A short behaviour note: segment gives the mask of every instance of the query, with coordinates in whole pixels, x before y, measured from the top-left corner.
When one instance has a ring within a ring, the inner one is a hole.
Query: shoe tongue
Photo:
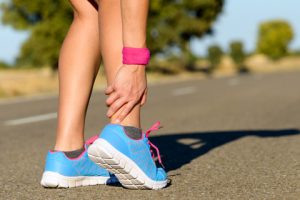
[[[123,126],[125,132],[127,136],[133,139],[141,139],[142,137],[142,130],[139,128],[131,126]]]

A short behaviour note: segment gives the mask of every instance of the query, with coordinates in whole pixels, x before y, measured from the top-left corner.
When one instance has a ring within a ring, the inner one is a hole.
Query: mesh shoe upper
[[[89,159],[86,149],[78,158],[72,159],[68,158],[63,152],[59,151],[49,151],[47,155],[46,161],[45,170],[46,171],[56,172],[64,176],[110,176],[109,172],[107,170],[100,167]]]

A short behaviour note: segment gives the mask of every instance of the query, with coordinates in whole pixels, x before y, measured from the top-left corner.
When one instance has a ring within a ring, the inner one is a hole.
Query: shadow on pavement
[[[164,165],[167,171],[175,170],[186,164],[190,162],[194,159],[198,157],[203,155],[213,149],[241,138],[249,136],[268,137],[281,137],[300,134],[300,130],[296,129],[286,129],[282,130],[253,130],[228,131],[206,132],[197,132],[170,134],[158,136],[151,137],[150,139],[160,150]]]

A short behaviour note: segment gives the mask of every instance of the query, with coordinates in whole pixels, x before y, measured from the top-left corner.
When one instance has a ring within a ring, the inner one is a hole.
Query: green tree
[[[237,66],[239,71],[242,72],[244,72],[246,69],[244,65],[244,61],[246,56],[244,51],[243,42],[241,41],[232,41],[230,44],[230,55],[233,60]]]
[[[216,69],[220,62],[223,55],[223,51],[222,51],[221,47],[215,44],[210,46],[209,46],[207,50],[207,57],[210,63],[209,73],[210,72],[211,72]]]
[[[23,45],[17,60],[17,64],[30,64],[38,66],[45,65],[49,65],[55,68],[57,64],[59,49],[73,17],[72,11],[68,1],[62,0],[45,0],[42,2],[38,1],[20,0],[9,0],[2,4],[2,9],[3,13],[2,22],[9,25],[19,30],[28,30],[30,35]],[[191,39],[196,37],[200,37],[207,33],[211,33],[211,27],[216,18],[221,11],[223,7],[224,0],[181,0],[177,1],[171,0],[150,1],[150,6],[148,24],[148,45],[153,55],[162,55],[166,57],[175,48],[180,49],[180,54],[181,58],[186,59],[188,64],[193,57],[190,52],[189,44]]]
[[[6,69],[10,67],[11,66],[7,63],[1,60],[0,61],[0,69]]]
[[[288,46],[291,41],[293,38],[293,30],[291,26],[287,21],[281,20],[271,20],[273,21],[268,21],[261,24],[260,25],[259,29],[257,47],[257,51],[258,53],[262,53],[272,58],[273,59],[277,59],[286,55],[288,51]]]
[[[179,49],[181,52],[179,56],[179,60],[184,63],[180,66],[185,69],[192,70],[194,69],[195,56],[191,53],[190,44],[191,39],[195,38],[199,38],[206,34],[212,33],[211,26],[221,12],[224,4],[224,0],[178,0],[180,1],[172,0],[164,0],[154,1],[152,0],[150,6],[148,25],[148,43],[152,54],[161,53],[167,57],[174,48]]]

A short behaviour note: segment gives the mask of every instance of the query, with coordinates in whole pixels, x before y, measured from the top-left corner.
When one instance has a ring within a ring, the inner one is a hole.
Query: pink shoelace
[[[157,158],[162,167],[164,167],[160,154],[158,147],[157,147],[152,143],[150,142],[149,137],[150,133],[153,131],[155,131],[162,127],[161,126],[160,121],[158,121],[155,123],[146,131],[145,136],[148,140],[148,144],[150,145],[150,150],[152,158],[155,159],[155,155],[153,149],[156,151]],[[95,140],[100,136],[97,135],[95,135],[91,137],[87,140],[86,140],[85,144],[89,145],[93,144]]]
[[[147,139],[148,137],[148,143],[150,146],[150,151],[153,159],[155,159],[155,155],[153,149],[156,151],[157,158],[162,167],[164,168],[158,147],[157,147],[152,143],[150,142],[149,137],[150,133],[153,131],[155,131],[162,127],[161,126],[160,121],[158,121],[154,124],[146,131],[145,136]]]
[[[99,135],[95,135],[89,138],[89,139],[85,141],[85,144],[89,145],[93,144],[96,139],[98,139]]]

